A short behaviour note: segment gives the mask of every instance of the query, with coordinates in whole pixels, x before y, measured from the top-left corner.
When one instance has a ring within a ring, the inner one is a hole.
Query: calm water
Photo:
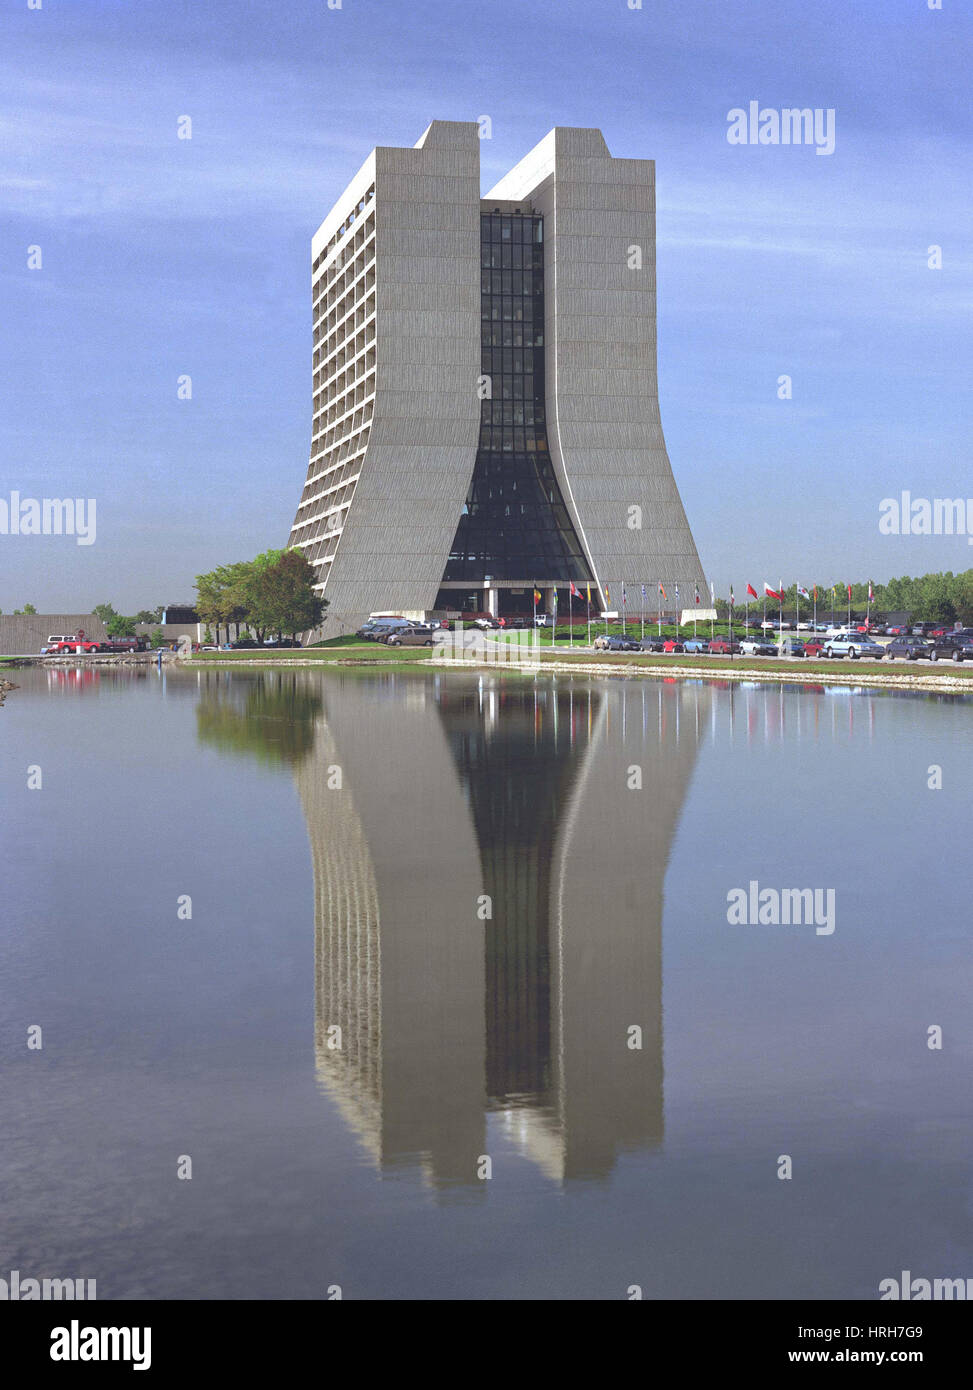
[[[839,690],[421,673],[67,673],[22,671],[0,715],[4,797],[0,950],[0,1274],[96,1277],[99,1297],[323,1297],[337,1283],[346,1297],[623,1298],[633,1283],[648,1297],[876,1298],[879,1281],[907,1269],[928,1277],[973,1277],[971,942],[969,864],[973,702]],[[728,924],[727,893],[754,880],[762,887],[835,890],[835,928]],[[43,1051],[27,1051],[27,1028],[42,1025]],[[179,1155],[192,1156],[192,1181],[176,1180]],[[43,789],[27,790],[28,765],[42,768]],[[929,765],[942,766],[942,790],[927,788]],[[927,1047],[929,1026],[943,1028],[942,1050]],[[782,1154],[792,1156],[793,1179],[777,1179]]]

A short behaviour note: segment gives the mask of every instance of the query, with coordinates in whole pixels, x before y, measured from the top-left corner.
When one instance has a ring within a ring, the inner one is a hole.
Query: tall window
[[[546,431],[544,353],[544,270],[543,219],[537,216],[497,214],[481,216],[481,372],[491,380],[490,398],[482,400],[479,446],[470,488],[443,577],[445,581],[482,580],[486,574],[496,579],[588,581],[591,577],[553,471]]]

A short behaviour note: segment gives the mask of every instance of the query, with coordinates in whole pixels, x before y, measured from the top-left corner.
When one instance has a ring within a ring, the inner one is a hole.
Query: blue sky
[[[631,11],[626,0],[492,0],[488,5],[396,0],[297,0],[277,4],[216,0],[45,0],[38,11],[17,0],[0,17],[0,294],[3,308],[0,496],[97,498],[97,543],[83,548],[67,537],[0,537],[0,606],[76,611],[108,599],[124,611],[190,598],[195,573],[285,542],[306,471],[310,424],[309,244],[312,233],[374,144],[412,145],[431,119],[492,119],[493,136],[481,146],[484,191],[554,125],[600,126],[613,154],[657,160],[660,399],[669,452],[707,574],[724,593],[729,583],[875,578],[973,565],[966,537],[881,537],[877,504],[886,495],[972,496],[970,343],[973,303],[969,73],[973,21],[960,0],[930,12],[926,1],[651,0]],[[729,145],[726,113],[749,103],[836,109],[836,149]],[[191,374],[193,401],[177,401],[176,380]],[[27,246],[42,246],[43,269],[27,270]],[[793,400],[777,400],[779,375],[793,377]],[[189,114],[194,138],[177,140],[177,118]],[[943,269],[926,266],[931,244],[943,246]]]

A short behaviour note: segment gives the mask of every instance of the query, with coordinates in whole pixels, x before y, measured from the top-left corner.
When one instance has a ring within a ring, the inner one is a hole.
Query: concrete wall
[[[544,216],[547,402],[550,451],[565,500],[599,584],[620,593],[621,583],[674,586],[691,595],[694,582],[707,594],[706,582],[667,454],[659,410],[656,350],[655,213],[654,161],[612,158],[599,129],[556,128],[488,193],[486,200],[529,202]],[[629,526],[631,507],[641,508],[641,529]],[[631,268],[632,248],[639,248],[641,269]]]
[[[0,655],[30,655],[38,653],[50,635],[73,636],[80,629],[84,630],[86,638],[99,642],[107,640],[107,634],[103,623],[92,614],[42,614],[22,616],[0,615]]]
[[[376,386],[371,428],[358,482],[349,506],[324,592],[330,604],[324,631],[329,638],[355,628],[370,612],[432,609],[471,477],[478,439],[479,407],[476,386],[480,368],[479,279],[479,143],[476,122],[433,122],[417,147],[409,149],[379,147],[374,153],[376,240]]]

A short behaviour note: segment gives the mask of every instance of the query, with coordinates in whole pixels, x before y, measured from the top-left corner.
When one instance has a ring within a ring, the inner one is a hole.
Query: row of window
[[[481,294],[495,296],[502,294],[537,296],[543,294],[543,274],[539,272],[512,270],[481,270]]]
[[[544,347],[544,337],[541,319],[535,318],[533,324],[520,322],[482,322],[481,327],[481,344],[485,347]]]
[[[508,243],[481,243],[481,268],[497,270],[541,270],[543,266],[543,246],[524,246]]]
[[[536,399],[510,402],[494,400],[481,402],[481,426],[524,426],[543,425],[545,421],[545,407],[543,402]]]
[[[480,450],[484,452],[509,454],[510,453],[545,453],[548,447],[546,436],[543,432],[538,433],[536,427],[522,430],[517,427],[488,427],[481,424],[480,435]]]
[[[506,215],[481,215],[481,240],[499,242],[503,241],[541,244],[543,240],[543,219],[539,217]]]
[[[543,326],[543,297],[539,294],[533,297],[509,296],[481,296],[481,321],[495,322],[504,321]]]

